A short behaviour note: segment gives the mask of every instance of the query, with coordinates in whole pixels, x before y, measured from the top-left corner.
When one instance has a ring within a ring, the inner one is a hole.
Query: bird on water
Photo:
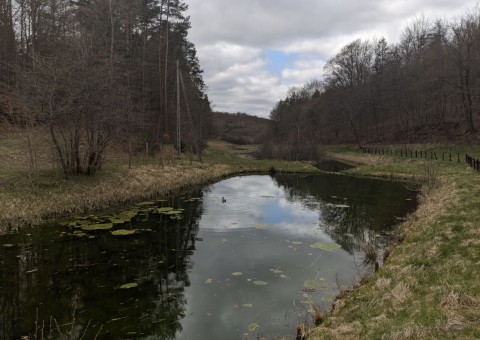
[[[226,203],[226,200],[223,196],[222,199],[222,203]]]

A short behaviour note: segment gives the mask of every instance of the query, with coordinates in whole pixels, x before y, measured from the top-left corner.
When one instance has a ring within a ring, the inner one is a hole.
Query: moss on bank
[[[331,152],[332,157],[364,164],[360,167],[347,171],[353,174],[386,177],[426,179],[434,168],[435,185],[425,185],[422,190],[419,207],[400,227],[405,240],[393,249],[385,265],[361,287],[336,300],[333,311],[322,326],[315,329],[309,334],[309,339],[428,339],[451,338],[476,339],[480,337],[480,172],[475,172],[463,163],[408,159],[391,156],[365,155],[360,152],[346,149]]]

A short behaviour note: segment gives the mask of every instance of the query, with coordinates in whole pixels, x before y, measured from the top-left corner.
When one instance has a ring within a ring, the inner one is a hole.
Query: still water
[[[100,215],[79,217],[75,220],[28,230],[21,233],[0,236],[0,338],[17,339],[22,336],[82,339],[186,339],[245,339],[293,337],[298,322],[311,321],[308,312],[313,304],[327,311],[340,285],[351,286],[364,269],[361,247],[367,242],[381,247],[387,243],[396,223],[415,207],[415,194],[394,182],[335,175],[278,175],[274,177],[257,175],[236,177],[178,196],[141,203],[129,209]]]

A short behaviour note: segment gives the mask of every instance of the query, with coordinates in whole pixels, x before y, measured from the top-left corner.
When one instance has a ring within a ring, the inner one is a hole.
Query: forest
[[[0,116],[14,126],[21,128],[40,126],[47,128],[64,175],[93,174],[101,167],[106,148],[114,141],[116,145],[133,152],[147,149],[148,154],[168,149],[198,151],[205,142],[209,127],[211,111],[195,47],[187,38],[191,22],[185,12],[188,7],[182,0],[8,0],[0,2]]]
[[[324,77],[320,80],[313,80],[300,87],[291,88],[285,98],[277,102],[270,114],[273,126],[269,143],[277,146],[283,143],[303,146],[296,149],[305,149],[312,145],[325,144],[351,143],[359,145],[378,143],[403,143],[445,141],[469,141],[479,137],[476,133],[480,126],[480,12],[474,11],[455,19],[430,21],[424,17],[417,18],[405,27],[398,43],[390,43],[384,38],[369,40],[355,40],[345,46],[327,62],[324,68]]]

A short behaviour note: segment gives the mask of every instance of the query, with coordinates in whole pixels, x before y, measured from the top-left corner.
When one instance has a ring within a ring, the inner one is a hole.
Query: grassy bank
[[[279,171],[292,172],[311,172],[317,169],[302,163],[295,163],[252,160],[250,156],[252,149],[248,147],[238,147],[224,142],[212,141],[205,152],[203,163],[193,161],[188,157],[178,160],[172,158],[163,160],[159,157],[147,157],[140,155],[132,159],[130,168],[128,155],[118,150],[112,150],[101,171],[94,177],[75,177],[68,179],[63,178],[53,158],[48,138],[42,131],[26,134],[11,134],[0,138],[0,158],[2,162],[0,172],[0,232],[4,232],[22,227],[41,224],[48,219],[100,210],[116,205],[142,200],[163,195],[189,187],[205,184],[233,174],[249,172],[265,172],[273,167]]]
[[[400,226],[404,241],[393,249],[385,265],[357,290],[343,292],[335,302],[333,311],[322,326],[310,332],[309,339],[428,339],[451,338],[480,339],[480,174],[467,167],[464,163],[400,158],[392,156],[366,155],[348,148],[332,148],[330,156],[364,165],[349,171],[351,174],[399,178],[416,178],[424,181],[419,208]],[[467,152],[479,155],[477,147]],[[459,153],[465,149],[454,147]]]

